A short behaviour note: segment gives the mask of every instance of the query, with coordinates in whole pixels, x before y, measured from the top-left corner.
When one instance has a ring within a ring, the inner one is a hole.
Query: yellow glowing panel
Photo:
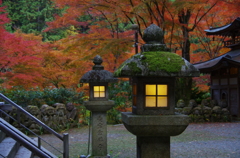
[[[157,107],[167,107],[167,97],[158,97],[157,103]]]
[[[156,97],[152,97],[148,96],[146,98],[146,107],[156,107]]]
[[[93,89],[94,93],[94,97],[105,97],[105,86],[94,86]]]
[[[99,92],[99,97],[105,97],[105,92]]]
[[[99,91],[105,91],[105,86],[99,86]]]
[[[146,95],[156,95],[156,85],[154,85],[146,84]]]
[[[99,86],[95,86],[93,87],[94,89],[93,90],[94,92],[99,91]]]
[[[157,85],[158,87],[158,93],[157,91],[158,94],[156,95],[167,95],[167,85]]]
[[[105,92],[94,92],[94,96],[95,98],[98,97],[105,97]]]
[[[99,97],[99,92],[94,92],[94,98]]]

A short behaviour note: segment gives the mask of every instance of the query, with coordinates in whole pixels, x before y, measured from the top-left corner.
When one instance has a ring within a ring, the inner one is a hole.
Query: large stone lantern
[[[186,60],[174,53],[169,52],[165,45],[160,43],[163,41],[163,31],[157,26],[152,23],[144,32],[143,39],[146,43],[141,48],[141,53],[134,55],[123,63],[113,74],[117,77],[130,77],[131,79],[133,99],[132,113],[128,112],[122,113],[122,120],[127,130],[137,136],[137,157],[140,158],[166,158],[170,158],[170,136],[175,136],[180,134],[185,130],[189,123],[189,119],[188,116],[184,115],[175,114],[174,109],[175,109],[174,96],[175,81],[176,77],[190,77],[199,76],[199,71],[191,64]]]
[[[106,70],[103,69],[105,68],[101,65],[102,61],[102,58],[98,55],[94,58],[93,63],[96,65],[94,65],[92,70],[84,74],[82,78],[80,79],[80,83],[89,83],[89,101],[84,102],[84,106],[89,110],[92,112],[91,122],[92,126],[91,134],[92,140],[91,145],[92,143],[92,154],[87,157],[98,158],[107,158],[109,157],[107,153],[107,130],[106,111],[111,109],[114,105],[114,101],[110,100],[108,100],[108,83],[111,82],[116,82],[118,78],[114,78],[112,73]]]

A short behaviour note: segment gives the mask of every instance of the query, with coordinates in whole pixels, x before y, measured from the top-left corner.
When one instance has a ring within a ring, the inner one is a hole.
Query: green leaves
[[[13,32],[17,30],[17,29],[21,29],[23,33],[38,33],[38,34],[47,27],[46,22],[51,21],[54,19],[54,14],[60,14],[61,10],[55,8],[55,4],[50,0],[43,0],[39,1],[31,0],[18,0],[20,1],[5,0],[2,6],[7,6],[7,10],[9,18],[11,19],[11,23],[7,26],[8,31]]]
[[[10,90],[4,89],[0,89],[0,93],[2,93],[18,104],[22,106],[33,105],[41,107],[41,105],[45,104],[52,105],[55,103],[63,103],[65,104],[70,102],[73,103],[81,104],[83,101],[84,92],[77,92],[73,89],[62,88],[56,89],[58,88],[52,89],[46,88],[43,90],[36,88],[34,88],[30,90],[25,90],[20,87],[16,87],[15,89]]]

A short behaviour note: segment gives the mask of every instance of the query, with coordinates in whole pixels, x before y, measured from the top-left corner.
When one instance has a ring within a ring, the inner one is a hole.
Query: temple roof
[[[237,18],[231,23],[227,25],[221,26],[222,27],[211,28],[207,30],[205,30],[206,34],[208,35],[212,35],[227,36],[231,36],[235,35],[236,36],[240,36],[240,17]]]
[[[210,72],[214,70],[218,69],[223,66],[226,66],[226,64],[231,64],[240,66],[240,49],[236,50],[229,51],[228,53],[227,53],[223,55],[207,61],[199,63],[193,64],[196,68],[200,70],[200,72],[206,72],[204,73]]]

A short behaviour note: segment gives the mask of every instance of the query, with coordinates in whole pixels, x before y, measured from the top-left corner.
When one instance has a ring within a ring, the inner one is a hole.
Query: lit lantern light
[[[105,68],[101,65],[102,61],[102,58],[98,55],[94,58],[93,62],[95,65],[93,66],[93,70],[89,71],[83,75],[83,76],[80,81],[80,83],[89,84],[89,100],[92,101],[107,101],[108,99],[108,83],[117,81],[117,78],[114,78],[112,73],[106,70],[103,69]]]
[[[141,53],[136,54],[124,62],[113,74],[117,77],[130,77],[132,86],[132,96],[133,100],[132,113],[139,115],[173,115],[175,108],[175,100],[174,95],[175,81],[177,77],[192,77],[199,76],[199,71],[193,65],[183,58],[175,53],[171,53],[165,44],[161,43],[163,40],[163,31],[156,25],[152,24],[145,30],[143,35],[143,39],[146,43],[141,48]]]
[[[167,107],[168,105],[167,89],[167,85],[151,84],[146,84],[145,87],[146,91],[145,92],[146,95],[145,100],[145,107]]]
[[[103,83],[99,82],[100,83],[89,83],[90,87],[90,100],[108,100],[108,85],[107,83]]]
[[[181,134],[186,128],[189,123],[189,119],[188,116],[175,114],[175,99],[174,97],[175,81],[177,77],[192,77],[199,76],[199,71],[190,63],[177,54],[170,52],[166,45],[162,43],[164,33],[157,25],[152,24],[143,32],[143,40],[147,43],[141,46],[141,53],[136,54],[124,62],[113,74],[117,77],[129,77],[132,88],[132,97],[133,99],[132,112],[122,112],[122,122],[128,131],[137,136],[136,140],[137,148],[137,157],[146,158],[159,157],[170,158],[170,136],[175,136]]]
[[[110,110],[114,105],[114,101],[110,100],[107,99],[109,99],[108,94],[108,83],[112,82],[116,82],[118,79],[113,77],[112,73],[106,70],[103,69],[105,68],[101,65],[102,61],[102,58],[98,55],[94,58],[93,62],[95,65],[93,66],[93,70],[89,71],[83,75],[81,79],[80,78],[80,83],[85,83],[83,84],[89,83],[89,101],[84,101],[84,105],[87,109],[91,111],[91,144],[92,150],[91,148],[92,153],[86,157],[95,157],[108,158],[109,156],[107,153],[107,126],[106,111]],[[86,156],[81,156],[84,157]]]
[[[105,86],[93,86],[94,98],[104,98],[106,96],[105,93]]]
[[[132,91],[133,101],[132,112],[135,114],[142,115],[163,114],[174,114],[174,94],[175,78],[173,77],[163,77],[159,78],[153,77],[148,77],[141,76],[139,77],[132,77],[131,81],[132,85]]]

